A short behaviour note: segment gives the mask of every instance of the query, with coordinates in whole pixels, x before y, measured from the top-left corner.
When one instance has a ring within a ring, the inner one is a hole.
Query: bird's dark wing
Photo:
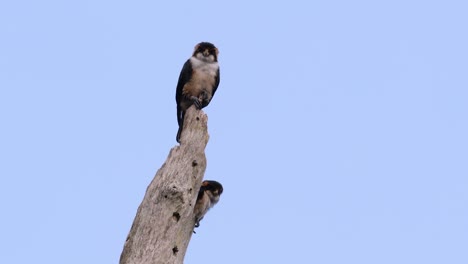
[[[202,185],[200,188],[200,189],[197,196],[197,201],[201,199],[202,199],[203,196],[206,189],[205,186]]]
[[[212,94],[212,98],[213,97],[219,85],[220,81],[220,72],[219,68],[218,68],[215,80],[215,84],[213,88]]]
[[[185,63],[180,73],[176,89],[176,93],[177,113],[177,117],[179,128],[179,134],[182,128],[183,116],[182,110],[180,106],[183,95],[183,88],[186,83],[189,82],[192,76],[192,72],[193,72],[191,63],[189,58]]]
[[[192,76],[193,69],[191,64],[190,59],[186,61],[180,73],[176,90],[176,100],[177,104],[179,104],[182,98],[182,93],[184,85],[188,82],[189,82]]]

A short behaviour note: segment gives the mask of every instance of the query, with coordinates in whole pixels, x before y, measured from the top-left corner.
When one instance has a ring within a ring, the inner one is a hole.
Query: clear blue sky
[[[192,239],[186,257],[186,263],[280,263],[361,264],[468,263],[468,4],[464,1],[291,1],[284,2],[216,1],[47,1],[3,1],[0,5],[0,149],[1,263],[21,263],[117,263],[126,237],[146,188],[174,145],[177,131],[175,89],[180,69],[197,42],[211,41],[220,49],[221,84],[212,102],[205,110],[209,117],[210,141],[207,148],[208,167],[204,178],[223,182],[225,191],[218,206],[211,210]]]

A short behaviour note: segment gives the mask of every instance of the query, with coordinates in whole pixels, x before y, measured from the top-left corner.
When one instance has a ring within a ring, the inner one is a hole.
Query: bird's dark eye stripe
[[[206,51],[208,51],[209,54],[215,54],[216,53],[214,49],[205,49],[199,48],[197,52],[204,53]]]

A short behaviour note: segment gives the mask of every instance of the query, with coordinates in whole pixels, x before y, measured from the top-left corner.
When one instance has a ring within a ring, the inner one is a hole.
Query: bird
[[[200,226],[200,222],[204,216],[210,208],[217,204],[223,191],[223,186],[219,182],[211,180],[206,180],[202,182],[194,208],[195,223],[194,227],[196,228]]]
[[[218,57],[219,51],[211,42],[201,42],[196,45],[192,55],[184,64],[179,76],[176,91],[177,115],[178,126],[179,126],[176,139],[179,144],[186,110],[193,104],[200,110],[208,105],[213,97],[220,83],[220,68],[218,62]]]

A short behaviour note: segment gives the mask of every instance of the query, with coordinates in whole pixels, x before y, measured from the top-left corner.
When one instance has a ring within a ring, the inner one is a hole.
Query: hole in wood
[[[192,165],[194,167],[198,165],[198,162],[195,160],[193,160]]]
[[[173,214],[173,218],[178,222],[180,219],[180,214],[178,212],[174,212]]]
[[[179,251],[177,246],[175,246],[172,250],[174,255],[176,255],[178,251]]]

